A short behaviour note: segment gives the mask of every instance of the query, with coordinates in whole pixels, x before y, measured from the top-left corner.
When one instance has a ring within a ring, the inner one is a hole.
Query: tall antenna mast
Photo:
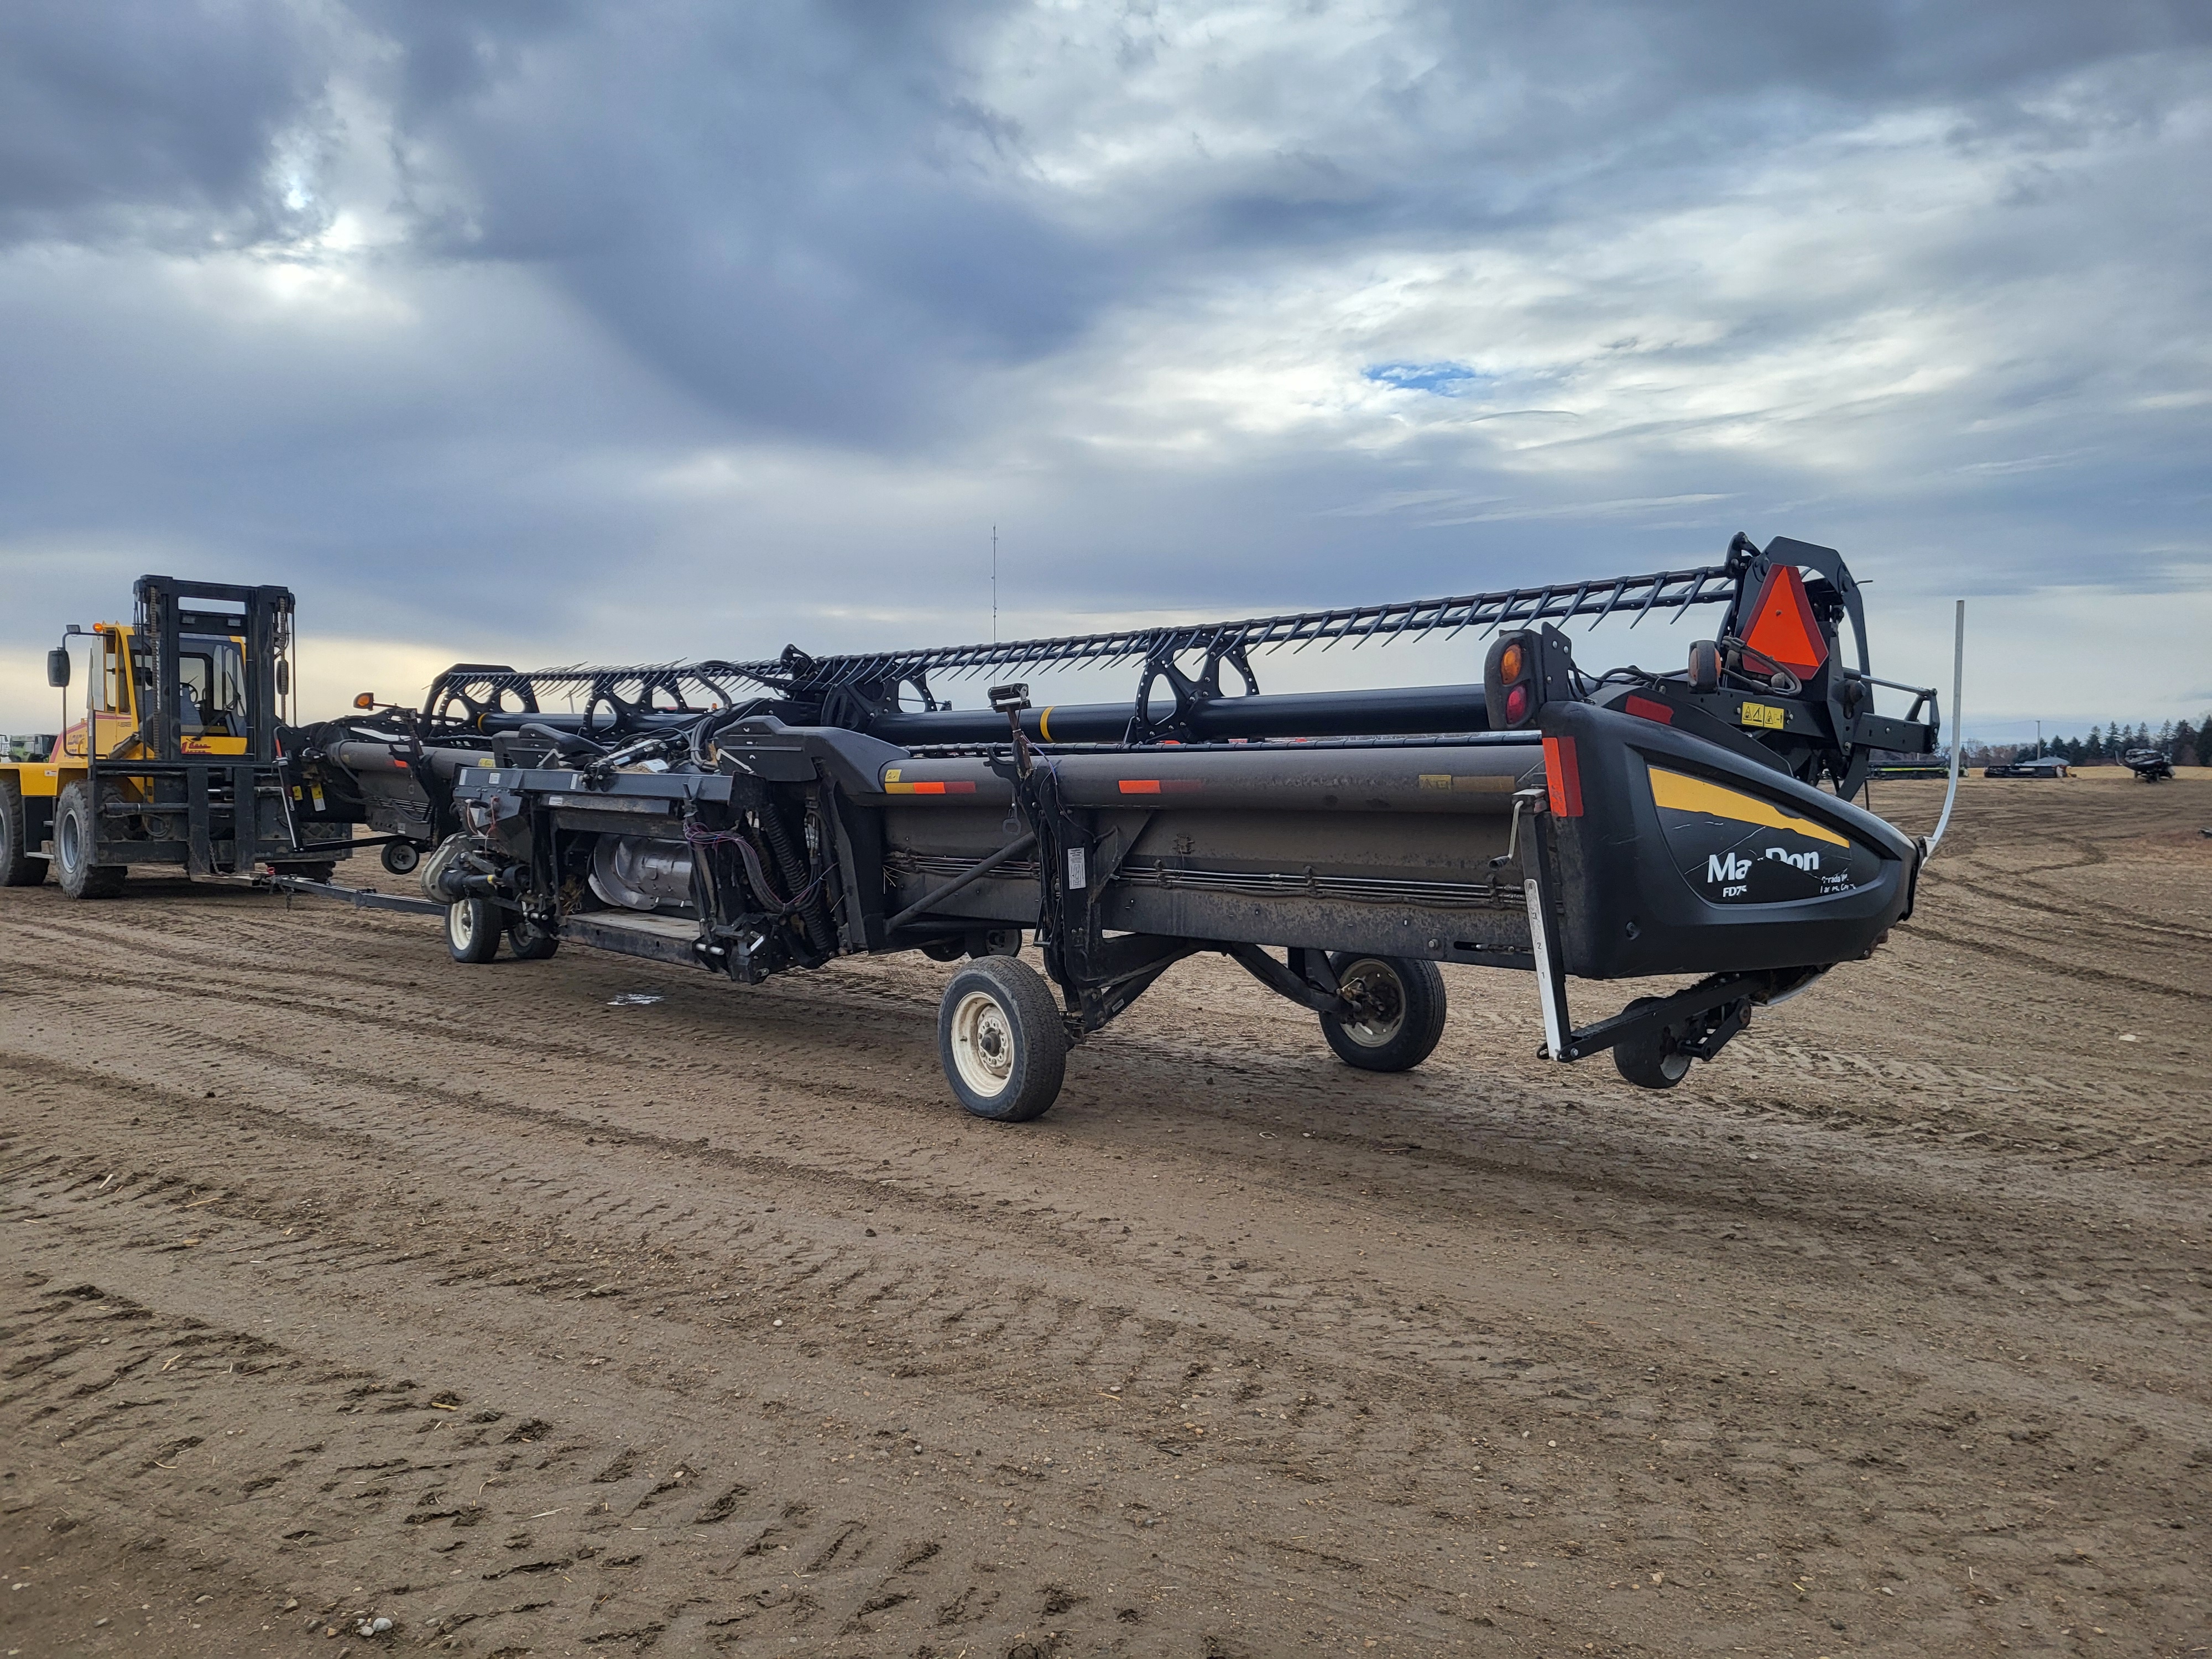
[[[998,532],[994,522],[992,527],[992,608],[993,642],[997,644],[999,638],[998,568]]]

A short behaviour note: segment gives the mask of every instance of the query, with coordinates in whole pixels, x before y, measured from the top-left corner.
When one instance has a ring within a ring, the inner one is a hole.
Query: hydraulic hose
[[[805,893],[799,911],[811,945],[818,952],[827,956],[834,951],[834,937],[818,890],[811,890],[805,865],[799,860],[780,811],[772,802],[764,805],[759,814],[763,830],[789,891],[794,894]]]

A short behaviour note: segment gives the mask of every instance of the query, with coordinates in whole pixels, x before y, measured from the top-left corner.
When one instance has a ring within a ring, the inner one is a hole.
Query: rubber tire
[[[17,887],[38,885],[46,880],[47,860],[30,855],[27,842],[27,817],[17,779],[0,776],[0,886]]]
[[[123,891],[128,867],[116,865],[90,865],[81,857],[73,864],[65,857],[65,849],[74,842],[82,854],[98,843],[89,785],[82,781],[70,784],[61,793],[54,812],[54,863],[63,892],[71,899],[100,899],[115,897]]]
[[[408,842],[386,843],[381,852],[381,863],[386,872],[403,876],[411,873],[419,866],[422,854],[421,849]]]
[[[1359,963],[1380,963],[1397,977],[1404,1007],[1396,1030],[1382,1043],[1363,1042],[1339,1019],[1328,1013],[1319,1016],[1325,1039],[1340,1059],[1356,1068],[1382,1073],[1404,1072],[1418,1066],[1433,1052],[1442,1036],[1447,1009],[1446,990],[1437,964],[1427,960],[1391,957],[1367,952],[1335,952],[1328,960],[1340,983]]]
[[[1648,1090],[1672,1089],[1687,1075],[1692,1057],[1673,1050],[1668,1046],[1663,1030],[1615,1044],[1611,1051],[1617,1069],[1626,1082]],[[1638,998],[1623,1012],[1633,1012],[1656,1000],[1650,998]]]
[[[518,917],[507,925],[507,943],[511,953],[516,959],[525,961],[543,961],[556,956],[562,941],[557,930],[549,930],[531,919]]]
[[[456,962],[473,964],[489,963],[497,956],[503,929],[498,907],[487,899],[470,896],[448,906],[446,927],[449,953]]]
[[[1028,1122],[1042,1115],[1055,1103],[1064,1080],[1068,1042],[1059,1000],[1042,975],[1014,957],[987,957],[969,961],[951,976],[941,1000],[937,1031],[940,1065],[957,1099],[971,1115],[998,1122]],[[995,1006],[997,1030],[1012,1042],[1007,1075],[994,1092],[985,1092],[964,1076],[956,1047],[961,1037],[955,1029],[971,998],[981,997]]]

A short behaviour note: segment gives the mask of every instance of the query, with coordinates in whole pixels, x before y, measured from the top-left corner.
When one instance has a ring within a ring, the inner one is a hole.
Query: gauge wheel
[[[1329,957],[1341,994],[1355,1011],[1349,1021],[1324,1012],[1319,1018],[1323,1033],[1331,1048],[1344,1062],[1363,1070],[1400,1073],[1418,1066],[1431,1054],[1441,1038],[1446,1011],[1446,993],[1437,965],[1426,960],[1338,952]]]
[[[1675,1048],[1670,1031],[1662,1028],[1617,1043],[1612,1050],[1616,1066],[1623,1079],[1639,1087],[1654,1090],[1671,1089],[1681,1081],[1690,1069],[1692,1056]],[[1652,1003],[1655,999],[1638,998],[1623,1012],[1631,1013]]]
[[[46,878],[47,860],[32,856],[27,842],[27,815],[17,779],[0,776],[0,886],[26,886],[40,884]]]
[[[88,782],[79,781],[63,789],[57,804],[54,829],[54,860],[64,893],[71,899],[99,899],[116,896],[122,892],[127,873],[126,866],[92,864],[98,843],[91,792]]]
[[[451,904],[447,909],[447,931],[450,954],[456,961],[477,965],[491,962],[497,954],[501,932],[501,921],[497,908],[489,900],[471,896]]]
[[[558,951],[561,942],[557,922],[549,924],[529,917],[516,917],[507,924],[507,940],[512,953],[518,960],[539,961],[550,958]]]
[[[1028,1122],[1043,1115],[1055,1101],[1063,1082],[1068,1039],[1058,1000],[1041,975],[1013,957],[986,957],[969,962],[953,975],[944,994],[938,1018],[940,1064],[957,1100],[969,1113],[996,1122]]]
[[[381,861],[384,867],[390,873],[404,876],[415,871],[422,860],[422,849],[409,842],[399,842],[388,843],[382,848]]]

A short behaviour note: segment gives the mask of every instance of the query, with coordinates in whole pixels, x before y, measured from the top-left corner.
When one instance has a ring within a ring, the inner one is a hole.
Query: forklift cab
[[[49,655],[49,682],[65,690],[77,678],[76,658],[83,658],[85,702],[73,720],[66,714],[61,750],[68,758],[118,761],[150,757],[160,744],[147,722],[165,700],[174,713],[177,747],[181,755],[241,756],[250,752],[254,726],[245,640],[240,634],[205,632],[179,634],[171,672],[161,674],[158,647],[143,626],[102,622],[88,633],[76,633]],[[166,684],[167,700],[156,691]]]

